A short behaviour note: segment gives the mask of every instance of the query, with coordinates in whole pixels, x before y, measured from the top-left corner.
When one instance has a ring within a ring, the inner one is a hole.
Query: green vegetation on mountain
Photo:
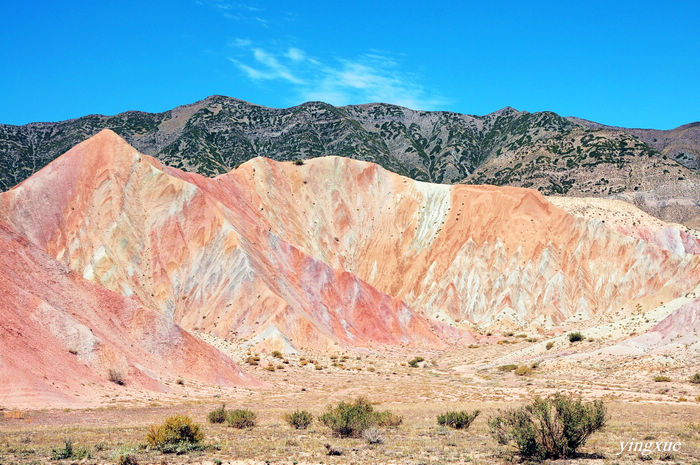
[[[338,107],[319,102],[311,102],[287,109],[268,108],[221,96],[212,96],[201,101],[156,114],[132,111],[113,116],[92,115],[55,123],[32,123],[22,126],[0,125],[0,190],[8,190],[75,145],[104,128],[112,129],[140,151],[158,158],[168,165],[210,176],[226,172],[253,157],[263,156],[278,160],[297,160],[327,155],[336,155],[374,162],[392,171],[418,180],[442,183],[482,183],[531,187],[548,194],[606,196],[652,190],[659,185],[669,185],[682,181],[691,186],[698,181],[698,173],[693,169],[698,151],[690,142],[690,149],[668,157],[622,128],[612,128],[573,118],[563,118],[552,112],[526,113],[508,107],[482,117],[445,112],[416,111],[388,104],[372,104]]]

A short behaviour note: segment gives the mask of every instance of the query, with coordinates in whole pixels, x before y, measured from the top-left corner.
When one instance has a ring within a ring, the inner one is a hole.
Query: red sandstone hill
[[[516,327],[545,332],[602,323],[682,297],[700,284],[700,258],[695,237],[662,222],[658,225],[605,221],[560,201],[556,205],[535,191],[523,188],[426,184],[402,177],[370,163],[336,157],[316,158],[301,165],[256,158],[229,173],[212,179],[164,166],[153,158],[141,154],[107,129],[75,147],[10,191],[0,194],[2,234],[0,290],[7,296],[0,301],[0,360],[5,378],[0,398],[70,399],[106,382],[106,371],[114,365],[126,372],[133,386],[165,390],[162,379],[190,376],[207,383],[255,383],[222,354],[180,329],[202,331],[249,347],[280,350],[395,347],[402,346],[433,348],[473,341],[472,332]]]

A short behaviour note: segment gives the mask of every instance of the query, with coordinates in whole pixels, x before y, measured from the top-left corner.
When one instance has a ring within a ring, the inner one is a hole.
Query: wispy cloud
[[[273,52],[242,40],[237,39],[236,46],[244,52],[244,57],[228,58],[250,79],[256,81],[278,81],[289,84],[291,100],[318,100],[337,105],[372,102],[386,102],[417,109],[430,110],[444,105],[446,101],[439,96],[429,94],[414,74],[402,70],[398,61],[388,54],[376,51],[372,51],[352,59],[335,59],[329,62],[323,62],[299,48],[293,47]]]

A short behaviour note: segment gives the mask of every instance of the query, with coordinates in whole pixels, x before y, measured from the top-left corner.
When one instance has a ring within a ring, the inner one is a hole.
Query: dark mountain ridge
[[[337,107],[321,102],[309,102],[286,109],[269,108],[232,98],[217,95],[160,113],[129,111],[112,116],[94,115],[59,122],[32,123],[22,126],[0,125],[0,191],[9,189],[76,144],[106,128],[113,130],[141,152],[155,156],[169,165],[209,176],[221,174],[256,156],[263,156],[277,160],[289,160],[335,155],[375,162],[394,172],[419,180],[441,183],[482,183],[531,187],[546,194],[622,198],[663,219],[695,225],[700,217],[697,192],[700,151],[699,123],[694,123],[668,131],[616,128],[572,117],[564,118],[552,112],[527,113],[507,107],[484,116],[467,115],[443,111],[418,111],[393,105],[378,103]]]

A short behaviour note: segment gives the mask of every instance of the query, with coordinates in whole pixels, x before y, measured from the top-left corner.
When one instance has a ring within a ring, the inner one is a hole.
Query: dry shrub
[[[527,458],[546,459],[566,458],[573,456],[578,448],[584,444],[590,435],[604,426],[607,419],[606,408],[602,401],[584,402],[572,396],[558,393],[546,398],[535,398],[533,402],[522,407],[506,410],[489,420],[489,424],[492,436],[502,445],[510,444],[514,446],[520,455]]]

